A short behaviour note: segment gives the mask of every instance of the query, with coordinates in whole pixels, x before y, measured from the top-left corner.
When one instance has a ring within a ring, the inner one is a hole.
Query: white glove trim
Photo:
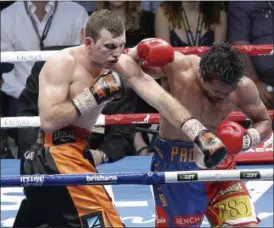
[[[249,128],[247,131],[251,139],[251,147],[255,147],[260,143],[261,139],[260,134],[258,130],[254,128]]]

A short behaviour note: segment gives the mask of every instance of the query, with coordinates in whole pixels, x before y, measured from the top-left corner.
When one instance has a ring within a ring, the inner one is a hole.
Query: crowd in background
[[[96,10],[105,8],[115,11],[120,18],[125,24],[127,41],[126,48],[132,47],[145,38],[158,37],[168,41],[173,47],[198,46],[210,46],[214,43],[221,42],[229,42],[234,45],[263,44],[273,44],[273,2],[269,1],[259,2],[209,2],[203,1],[199,2],[189,1],[176,2],[168,1],[157,2],[143,1],[117,1],[83,2],[77,1],[59,2],[28,1],[24,2],[1,2],[1,52],[12,51],[58,50],[68,47],[81,44],[83,38],[80,31],[85,26],[88,16]],[[0,117],[29,116],[39,116],[37,104],[38,94],[38,75],[43,66],[44,62],[19,62],[15,63],[1,63],[1,74]],[[107,154],[110,162],[117,160],[128,155],[149,155],[151,143],[158,129],[150,130],[152,125],[132,126],[134,125],[118,126],[113,125],[101,129],[101,133],[92,133],[88,140],[91,150],[95,152],[100,150]],[[251,78],[256,84],[262,100],[268,109],[273,109],[274,99],[274,65],[272,56],[258,56],[254,57],[246,57],[246,70],[245,75]],[[38,128],[23,128],[21,129],[0,129],[0,158],[21,158],[25,153],[36,141]],[[105,114],[156,113],[157,111],[140,98],[131,88],[127,88],[127,96],[121,99],[114,100],[106,105],[101,113]],[[164,88],[166,80],[158,81]]]

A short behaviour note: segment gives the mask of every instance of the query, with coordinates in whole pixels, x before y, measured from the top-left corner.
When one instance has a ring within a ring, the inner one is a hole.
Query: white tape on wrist
[[[260,134],[257,129],[253,128],[249,128],[247,131],[251,138],[251,147],[255,147],[260,143],[261,139]]]
[[[86,111],[87,111],[96,106],[97,106],[97,103],[94,97],[88,88],[87,88],[83,90],[85,91],[77,95],[72,100],[73,104],[75,105],[78,110],[76,111],[79,112],[81,114],[82,114]]]
[[[194,141],[198,134],[203,130],[207,130],[206,127],[197,120],[195,119],[189,119],[191,120],[187,120],[183,125],[181,129],[185,135],[186,134],[192,141]]]

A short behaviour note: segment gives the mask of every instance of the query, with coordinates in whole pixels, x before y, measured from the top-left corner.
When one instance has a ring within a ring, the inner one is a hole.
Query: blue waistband
[[[159,137],[155,139],[154,144],[154,154],[155,158],[161,160],[165,162],[180,163],[185,163],[183,164],[190,163],[195,164],[194,161],[194,155],[193,150],[194,144],[189,142],[179,141],[171,141],[163,139]]]
[[[156,146],[156,144],[160,147],[166,147],[166,148],[170,147],[170,149],[175,146],[175,147],[182,148],[192,149],[194,146],[194,144],[190,142],[180,141],[172,141],[163,139],[159,137],[157,137],[154,142],[155,144]]]

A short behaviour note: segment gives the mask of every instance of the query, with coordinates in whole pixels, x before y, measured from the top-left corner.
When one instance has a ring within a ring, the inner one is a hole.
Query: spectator
[[[96,9],[97,2],[95,1],[74,1],[81,5],[85,8],[89,15]]]
[[[174,2],[165,1],[161,5],[156,14],[155,25],[155,29],[156,37],[162,38],[171,43],[171,45],[175,47],[192,46],[210,46],[214,43],[219,42],[224,42],[226,39],[227,21],[226,17],[225,6],[223,2],[202,2],[188,1]]]
[[[150,11],[154,13],[156,12],[159,7],[161,3],[160,1],[142,1],[142,8],[145,10]]]
[[[75,45],[80,43],[79,36],[80,31],[84,26],[87,20],[88,15],[84,8],[77,3],[69,2],[47,1],[18,1],[9,6],[1,11],[1,51],[27,51],[42,50],[44,46],[63,45]],[[4,116],[15,116],[18,108],[18,99],[25,86],[26,80],[34,63],[32,62],[20,62],[15,64],[14,69],[10,72],[3,75],[4,83],[1,89],[5,97],[6,102],[4,112]]]
[[[105,8],[116,12],[116,13],[126,25],[126,33],[127,41],[126,46],[127,48],[132,47],[136,45],[143,39],[148,38],[155,37],[154,26],[154,21],[155,17],[154,13],[141,9],[141,1],[135,1],[130,2],[122,1],[102,1],[98,3],[97,9],[101,9]],[[134,144],[137,154],[146,155],[148,152],[149,137],[145,132],[141,132],[137,131],[135,137]],[[156,113],[159,112],[149,105],[133,91],[131,92],[135,94],[136,104],[136,113]],[[150,127],[150,125],[142,125],[145,129]]]
[[[255,45],[268,44],[273,44],[273,27],[274,13],[273,8],[274,4],[270,1],[266,1],[264,2],[230,2],[228,5],[228,40],[235,45],[247,45],[251,44]],[[268,109],[273,109],[274,99],[274,93],[273,89],[274,85],[274,69],[273,56],[257,56],[251,58],[247,56],[247,63],[245,75],[251,78],[256,83],[261,99]]]
[[[98,10],[103,9],[108,9],[116,12],[116,13],[125,24],[126,26],[126,34],[127,40],[126,47],[132,47],[134,46],[143,39],[150,37],[154,37],[154,15],[152,12],[141,9],[141,1],[100,1],[97,7]]]
[[[1,1],[0,4],[0,11],[1,11],[15,2],[16,1]]]
[[[13,158],[11,151],[7,142],[7,133],[4,129],[0,129],[0,159],[8,159]],[[5,73],[9,72],[13,69],[14,65],[10,63],[1,63],[0,66],[0,89],[1,89],[3,82],[2,74]],[[2,104],[2,97],[0,93],[0,104]],[[0,117],[2,117],[2,109],[0,109]]]
[[[141,1],[141,7],[143,10],[150,11],[154,13],[157,9],[159,7],[160,3],[159,1]],[[97,2],[95,1],[75,1],[78,3],[82,5],[88,12],[90,15],[96,8]]]
[[[133,125],[127,126],[118,126],[112,125],[99,129],[105,133],[91,133],[89,140],[90,150],[97,165],[103,162],[101,159],[101,151],[105,153],[108,158],[108,162],[112,162],[121,158],[127,155],[134,155],[135,151],[133,145],[134,135],[135,133]],[[21,94],[19,101],[19,116],[38,116],[38,88],[39,90],[38,81],[38,76],[45,62],[36,62],[33,67],[30,75],[27,80],[26,87]],[[103,114],[128,113],[133,113],[135,109],[135,105],[132,101],[131,94],[129,94],[121,100],[115,100],[107,104],[102,111]],[[18,140],[19,152],[18,157],[22,158],[24,154],[37,140],[38,129],[31,128],[18,129]],[[50,47],[45,50],[58,50],[66,47]]]

